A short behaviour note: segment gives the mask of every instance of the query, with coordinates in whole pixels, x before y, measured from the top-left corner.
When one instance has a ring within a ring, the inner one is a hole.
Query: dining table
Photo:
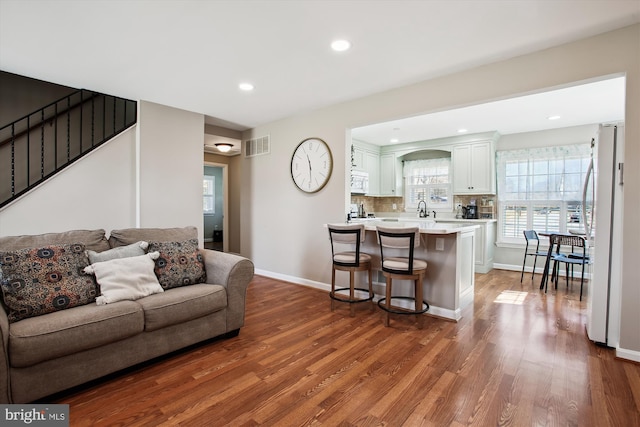
[[[540,286],[540,290],[545,289],[546,293],[546,285],[548,285],[548,276],[549,268],[553,253],[553,246],[554,245],[550,244],[545,262]],[[539,232],[538,235],[549,238],[553,235],[566,236],[575,236],[577,235],[582,236],[586,236],[586,233],[576,232],[563,233],[559,232]],[[559,252],[560,248],[558,247],[555,251]]]

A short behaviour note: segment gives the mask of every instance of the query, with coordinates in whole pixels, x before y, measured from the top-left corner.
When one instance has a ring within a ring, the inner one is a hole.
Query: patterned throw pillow
[[[160,256],[155,262],[155,272],[160,284],[165,290],[181,286],[201,283],[206,281],[206,274],[203,257],[198,249],[198,239],[191,239],[180,242],[149,242],[149,252],[157,251],[160,252]]]
[[[8,252],[0,252],[0,266],[3,270],[1,285],[5,305],[9,308],[9,321],[13,322],[40,315],[93,302],[97,294],[97,287],[93,277],[84,274],[83,269],[89,264],[83,244],[68,244],[64,245],[51,245],[46,247],[25,249]]]

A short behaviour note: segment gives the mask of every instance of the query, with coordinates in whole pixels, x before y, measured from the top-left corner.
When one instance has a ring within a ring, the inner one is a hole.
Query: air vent
[[[251,157],[268,154],[270,153],[270,140],[269,135],[244,141],[244,147],[245,157]]]

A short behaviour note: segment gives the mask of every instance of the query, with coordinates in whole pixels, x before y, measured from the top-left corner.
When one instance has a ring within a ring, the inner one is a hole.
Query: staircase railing
[[[0,208],[4,207],[87,154],[136,123],[137,119],[137,105],[135,101],[82,89],[49,104],[42,108],[0,128]]]

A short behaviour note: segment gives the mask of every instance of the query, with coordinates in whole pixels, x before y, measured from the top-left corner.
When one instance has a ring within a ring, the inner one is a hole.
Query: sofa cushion
[[[198,239],[198,232],[196,227],[189,226],[181,228],[138,228],[120,229],[111,231],[109,239],[109,243],[111,247],[117,247],[134,243],[138,241],[172,242],[177,241],[182,241],[192,239]]]
[[[91,264],[98,262],[102,262],[120,258],[132,257],[144,255],[148,247],[148,243],[144,241],[140,241],[129,245],[122,246],[99,252],[87,250],[87,255]]]
[[[101,305],[126,300],[134,300],[163,291],[154,272],[155,265],[154,260],[160,256],[158,251],[134,257],[119,258],[93,264],[85,268],[84,272],[88,274],[94,274],[100,287],[100,296],[96,298],[96,304]]]
[[[8,317],[10,322],[90,303],[96,299],[97,289],[93,277],[84,274],[83,269],[89,264],[84,245],[77,243],[76,244],[56,245],[5,252],[0,252],[0,263],[2,274],[1,286],[4,302],[9,309]]]
[[[9,346],[10,362],[13,367],[28,367],[40,362],[97,347],[135,335],[142,332],[144,328],[144,316],[140,305],[131,301],[123,301],[118,303],[101,306],[91,304],[27,319],[16,322],[11,325],[9,337]],[[64,371],[59,374],[64,376]]]
[[[104,229],[97,229],[95,230],[75,230],[58,233],[50,233],[35,235],[10,236],[0,237],[0,251],[11,251],[21,249],[67,244],[78,243],[84,244],[86,249],[100,252],[110,249],[109,243],[106,238]]]
[[[176,287],[201,283],[206,281],[206,274],[203,258],[198,248],[198,242],[197,238],[178,242],[149,242],[149,251],[157,251],[161,254],[155,262],[155,272],[158,278],[159,283],[165,290]]]
[[[192,320],[223,309],[227,307],[227,296],[225,288],[219,285],[199,284],[196,285],[176,288],[135,301],[143,307],[145,320],[145,330],[150,331]]]

